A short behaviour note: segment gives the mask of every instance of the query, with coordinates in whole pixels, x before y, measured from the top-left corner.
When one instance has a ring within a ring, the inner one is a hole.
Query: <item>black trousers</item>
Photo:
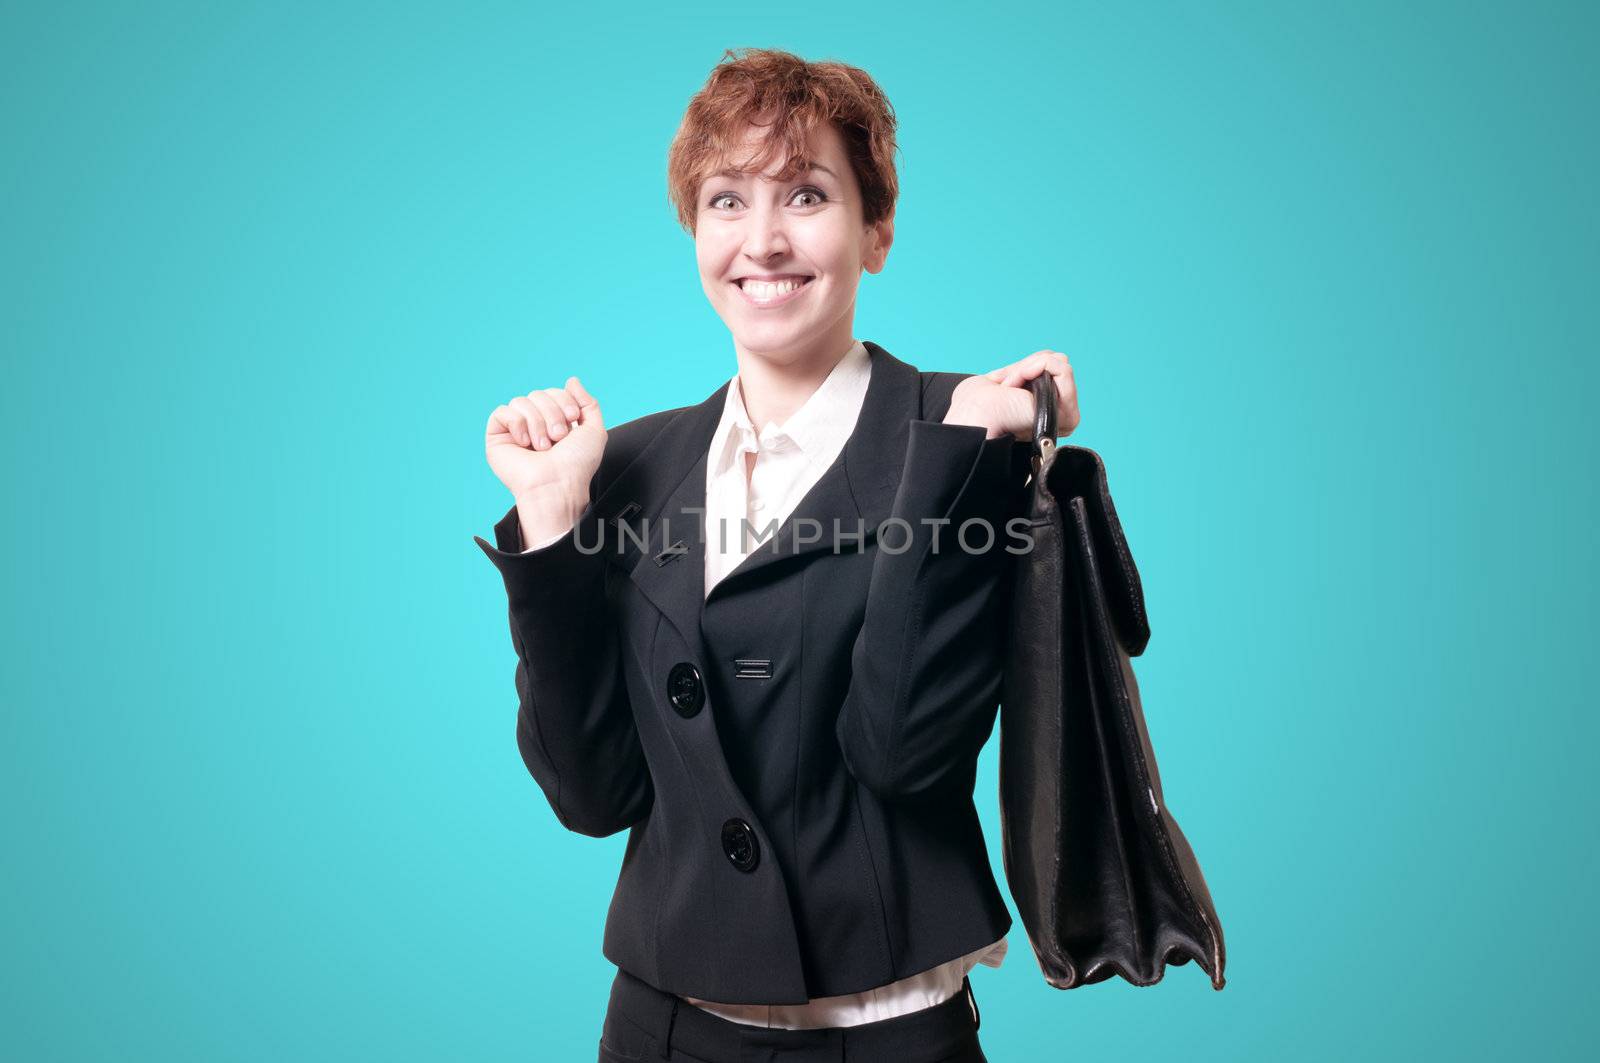
[[[987,1063],[977,1036],[979,1017],[968,979],[949,1001],[908,1014],[856,1026],[797,1030],[757,1027],[721,1018],[653,987],[619,968],[611,990],[599,1048],[599,1063],[633,1063],[637,1061],[690,1063]]]

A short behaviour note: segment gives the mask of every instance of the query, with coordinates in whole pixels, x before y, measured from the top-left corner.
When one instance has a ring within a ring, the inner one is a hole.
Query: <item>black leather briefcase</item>
[[[1055,443],[1056,387],[1048,373],[1029,383],[1037,403],[1028,509],[1030,552],[1015,557],[1011,626],[1000,723],[1000,782],[1005,871],[1011,893],[1047,982],[1066,990],[1119,976],[1138,986],[1159,982],[1167,966],[1194,960],[1222,990],[1225,951],[1221,925],[1194,853],[1166,805],[1130,659],[1143,652],[1150,634],[1139,577],[1110,497],[1103,462],[1092,449]]]

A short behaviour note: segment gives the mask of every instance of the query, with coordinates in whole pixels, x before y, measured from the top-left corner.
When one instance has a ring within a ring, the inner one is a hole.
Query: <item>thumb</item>
[[[579,404],[581,406],[597,404],[593,396],[585,389],[577,375],[569,376],[565,386]]]
[[[578,404],[582,423],[588,423],[591,412],[598,415],[599,411],[599,403],[584,387],[578,377],[574,375],[568,378],[566,389]]]

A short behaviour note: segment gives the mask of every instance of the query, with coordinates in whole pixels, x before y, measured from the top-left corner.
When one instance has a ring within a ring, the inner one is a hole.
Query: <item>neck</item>
[[[855,344],[850,321],[846,319],[843,327],[799,350],[782,352],[753,352],[735,342],[740,389],[748,416],[758,431],[770,423],[782,424],[802,406]]]

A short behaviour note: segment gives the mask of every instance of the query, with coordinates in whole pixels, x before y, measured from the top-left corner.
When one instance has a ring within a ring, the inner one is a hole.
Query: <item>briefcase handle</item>
[[[1035,399],[1034,426],[1030,462],[1033,476],[1036,483],[1053,461],[1056,448],[1056,424],[1057,388],[1050,373],[1044,372],[1028,383]]]

